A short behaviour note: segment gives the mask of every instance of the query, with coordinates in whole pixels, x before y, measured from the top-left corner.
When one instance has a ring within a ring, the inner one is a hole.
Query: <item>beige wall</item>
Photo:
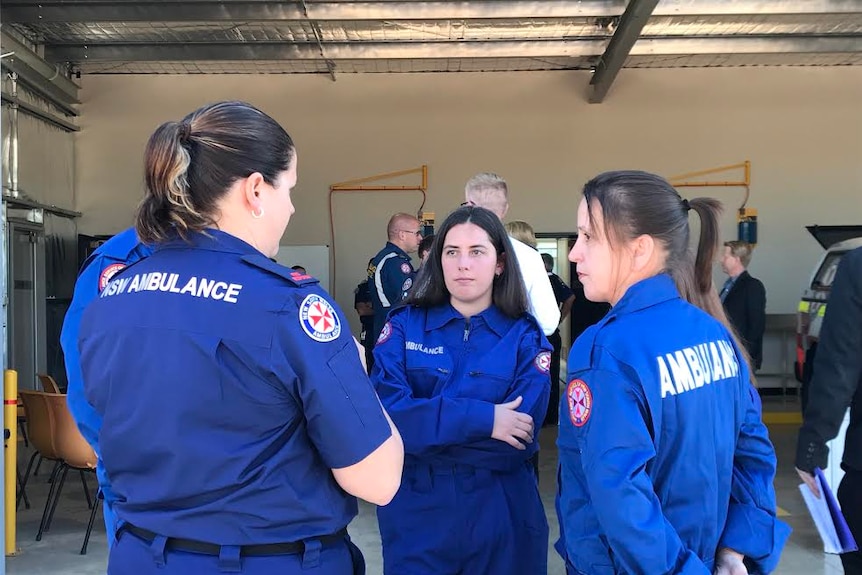
[[[509,180],[513,195],[510,218],[531,221],[538,231],[573,231],[580,186],[595,173],[612,168],[641,168],[668,175],[751,159],[754,168],[750,205],[759,209],[760,243],[750,270],[767,284],[770,312],[790,313],[821,249],[803,228],[808,224],[862,223],[862,68],[788,68],[624,70],[604,105],[585,104],[586,73],[339,75],[337,82],[314,76],[88,76],[83,79],[82,131],[77,137],[77,209],[83,212],[82,232],[115,232],[129,225],[141,188],[141,153],[146,138],[161,121],[178,118],[203,103],[221,99],[247,99],[283,122],[298,144],[300,177],[295,197],[297,210],[282,244],[330,244],[327,205],[328,185],[338,181],[428,164],[430,172],[427,208],[441,217],[462,201],[463,181],[479,170],[494,170]],[[366,261],[383,244],[385,223],[391,212],[418,210],[419,196],[411,193],[371,193],[359,195],[340,194],[335,201],[337,299],[350,312],[353,287],[363,275]],[[734,189],[690,190],[691,195],[715,194],[734,209],[741,201],[742,191]],[[724,231],[731,240],[736,236],[733,213],[725,217]]]

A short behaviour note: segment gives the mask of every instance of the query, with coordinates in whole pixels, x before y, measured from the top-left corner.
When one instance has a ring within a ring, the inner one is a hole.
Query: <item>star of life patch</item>
[[[406,262],[401,264],[401,271],[406,274],[412,273],[413,272],[412,268],[409,263],[406,263]]]
[[[308,294],[299,307],[299,316],[300,324],[304,332],[312,339],[319,342],[327,342],[338,338],[341,332],[341,322],[333,306],[324,298],[317,294]]]
[[[593,403],[591,391],[585,382],[580,379],[574,379],[567,385],[566,397],[570,420],[577,427],[581,427],[585,425],[589,419],[592,411]]]
[[[534,364],[538,371],[544,374],[549,374],[551,365],[551,353],[546,351],[538,353],[534,361]]]
[[[126,263],[114,263],[103,269],[100,275],[98,286],[99,293],[100,292],[105,289],[112,278],[115,275],[126,267]]]

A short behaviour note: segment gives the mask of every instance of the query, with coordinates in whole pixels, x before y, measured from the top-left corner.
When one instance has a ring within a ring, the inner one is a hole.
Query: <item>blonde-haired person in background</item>
[[[145,150],[146,193],[137,214],[136,229],[141,240],[155,247],[153,255],[117,273],[83,315],[79,340],[85,395],[102,419],[100,454],[117,498],[115,508],[119,523],[107,566],[109,575],[215,574],[222,572],[301,574],[351,575],[364,568],[361,554],[344,530],[357,512],[356,496],[384,506],[399,489],[403,460],[403,443],[367,378],[343,314],[315,279],[270,261],[294,212],[291,192],[297,181],[297,151],[288,133],[270,117],[247,103],[223,102],[201,108],[179,121],[163,123],[151,136]]]
[[[553,334],[559,324],[560,312],[556,304],[551,285],[547,277],[542,259],[536,250],[520,241],[513,239],[512,245],[521,273],[527,293],[529,307],[528,311],[535,317],[546,336]],[[495,173],[483,172],[471,177],[465,185],[465,204],[487,208],[503,221],[509,209],[509,194],[507,182]]]
[[[505,228],[509,236],[535,249],[537,249],[538,244],[533,227],[527,222],[519,220],[515,220],[505,223]]]

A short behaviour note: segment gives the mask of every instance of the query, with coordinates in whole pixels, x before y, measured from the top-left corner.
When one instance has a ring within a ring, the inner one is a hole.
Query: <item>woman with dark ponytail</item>
[[[342,312],[313,278],[272,262],[294,210],[290,194],[297,181],[297,154],[291,137],[276,121],[247,103],[225,102],[203,107],[177,122],[164,123],[150,138],[145,151],[146,194],[137,213],[136,230],[141,240],[154,246],[154,254],[116,273],[83,315],[79,340],[85,397],[102,419],[99,453],[113,491],[118,524],[109,556],[108,575],[160,575],[235,572],[248,574],[343,575],[365,572],[361,554],[346,534],[346,526],[357,513],[356,496],[384,506],[399,489],[403,458],[403,442],[369,382]]]
[[[762,421],[759,397],[752,384],[748,362],[728,324],[712,282],[711,268],[718,243],[720,203],[710,198],[683,199],[665,179],[645,172],[622,171],[603,173],[587,183],[578,210],[578,239],[570,254],[587,298],[614,306],[604,319],[584,332],[573,345],[568,362],[568,385],[562,401],[559,438],[560,480],[557,507],[561,536],[557,546],[571,574],[699,574],[740,575],[773,571],[790,529],[777,519],[773,480],[777,458]],[[689,217],[692,210],[700,217],[700,236],[695,254],[689,247]]]

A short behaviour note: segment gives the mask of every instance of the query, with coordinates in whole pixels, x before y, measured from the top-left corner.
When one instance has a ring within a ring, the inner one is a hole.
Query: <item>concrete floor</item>
[[[19,575],[93,575],[106,573],[106,541],[100,513],[90,541],[89,552],[85,557],[79,554],[89,514],[79,478],[70,473],[51,529],[40,542],[34,541],[48,489],[47,479],[51,465],[45,464],[39,476],[33,479],[27,490],[32,504],[31,510],[20,509],[18,517],[18,555],[6,559],[7,573]],[[839,558],[823,554],[821,542],[806,511],[797,487],[799,482],[793,468],[793,462],[797,425],[772,425],[770,431],[779,456],[779,470],[776,480],[779,506],[790,514],[784,519],[795,529],[782,557],[777,573],[784,575],[837,575],[843,573]],[[359,515],[350,527],[351,535],[366,555],[369,575],[382,573],[379,535],[373,506],[363,504]],[[542,429],[541,490],[551,526],[551,542],[555,541],[558,533],[553,506],[555,487],[556,450],[554,446],[556,431],[553,427]],[[549,575],[564,575],[565,571],[559,558],[551,549]],[[775,409],[794,409],[793,404],[782,406],[780,400]],[[26,465],[26,454],[21,454],[21,458]]]

